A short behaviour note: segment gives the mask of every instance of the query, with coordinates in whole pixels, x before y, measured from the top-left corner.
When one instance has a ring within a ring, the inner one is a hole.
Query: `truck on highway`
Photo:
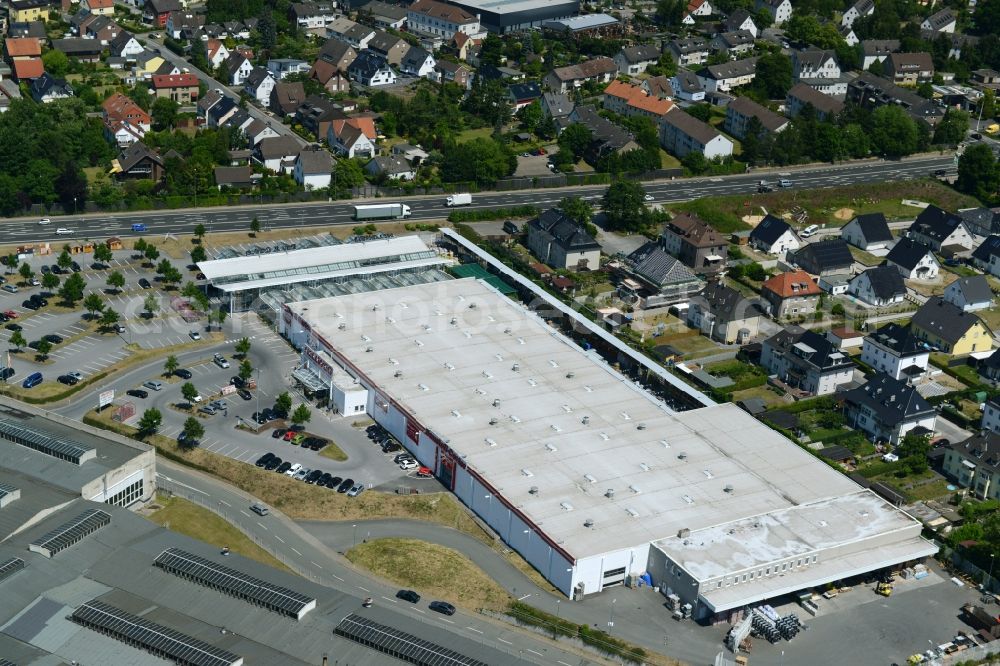
[[[353,219],[358,220],[399,219],[404,219],[409,217],[411,213],[411,209],[408,205],[399,203],[388,203],[384,204],[378,204],[358,205],[354,206],[354,212]]]
[[[471,193],[459,193],[447,197],[446,204],[449,207],[471,205],[472,201]]]

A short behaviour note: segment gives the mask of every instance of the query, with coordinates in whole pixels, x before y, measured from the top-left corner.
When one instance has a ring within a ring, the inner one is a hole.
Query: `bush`
[[[455,223],[460,222],[497,220],[515,217],[533,217],[537,215],[539,210],[536,206],[530,205],[525,205],[508,208],[484,209],[469,209],[454,211],[448,215],[448,221]]]
[[[632,663],[642,663],[648,655],[644,649],[634,646],[603,631],[592,628],[586,625],[581,625],[562,619],[516,600],[510,607],[507,613],[520,624],[538,627],[550,632],[553,636],[576,637],[586,644],[608,655],[615,656]]]

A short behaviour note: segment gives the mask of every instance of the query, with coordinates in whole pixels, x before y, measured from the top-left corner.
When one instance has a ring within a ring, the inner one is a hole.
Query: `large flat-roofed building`
[[[579,12],[580,0],[448,0],[449,4],[463,8],[470,13],[479,17],[482,28],[487,31],[495,33],[504,33],[540,27],[546,21],[573,17]]]
[[[431,249],[416,235],[284,250],[281,246],[240,256],[233,256],[200,262],[198,266],[212,287],[229,297],[233,312],[259,307],[277,307],[280,303],[437,280],[447,278],[438,270],[451,262]]]
[[[722,543],[712,553],[687,555],[669,539],[725,525],[740,526],[746,542],[766,545],[753,554],[766,559],[783,548],[772,536],[784,525],[797,538],[787,555],[809,552],[808,575],[784,578],[791,585],[812,586],[932,554],[936,547],[919,538],[919,524],[736,407],[726,404],[677,413],[521,306],[478,280],[464,279],[285,305],[280,330],[306,355],[319,354],[355,379],[367,392],[367,412],[387,429],[469,507],[561,591],[578,598],[624,582],[626,576],[654,572],[654,583],[694,604],[700,617],[757,602],[781,591],[771,584],[772,573],[721,598],[709,596],[709,584],[735,576],[758,561],[740,556],[738,543]],[[830,526],[796,524],[824,515]],[[678,586],[686,569],[697,585]]]

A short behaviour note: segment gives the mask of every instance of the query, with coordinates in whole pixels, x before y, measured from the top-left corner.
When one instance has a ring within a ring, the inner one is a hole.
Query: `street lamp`
[[[355,524],[351,527],[353,527],[353,547],[356,547],[356,536],[357,524]]]
[[[992,581],[992,576],[993,566],[995,558],[995,553],[990,553],[990,567],[987,582],[985,586],[987,591],[989,591],[990,584]]]
[[[612,605],[610,609],[610,614],[608,623],[608,627],[614,627],[614,611],[616,602],[616,598],[612,600]]]
[[[557,619],[560,618],[561,599],[556,599],[556,613]]]

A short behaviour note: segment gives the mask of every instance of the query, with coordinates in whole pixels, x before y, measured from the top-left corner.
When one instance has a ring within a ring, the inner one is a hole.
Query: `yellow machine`
[[[995,134],[1000,132],[1000,124],[994,123],[986,127],[985,131],[990,134]]]
[[[877,584],[875,590],[876,594],[887,597],[891,596],[893,590],[893,586],[888,583],[881,582]]]

